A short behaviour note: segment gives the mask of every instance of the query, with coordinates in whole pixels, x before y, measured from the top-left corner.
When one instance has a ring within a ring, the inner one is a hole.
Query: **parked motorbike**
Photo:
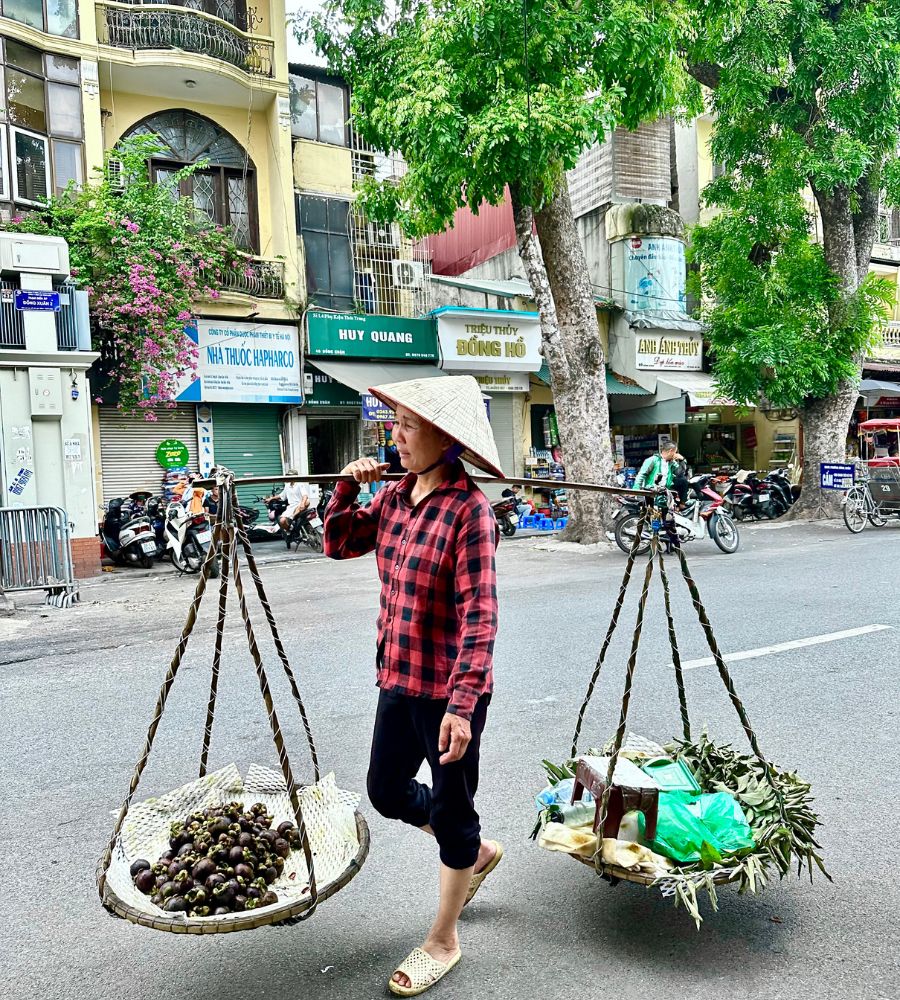
[[[205,514],[192,514],[186,505],[173,501],[166,509],[165,529],[167,546],[173,563],[181,573],[194,573],[200,570],[207,556],[212,539],[212,534],[208,518]],[[218,577],[220,570],[220,557],[217,553],[213,560],[210,569],[210,577]]]
[[[516,497],[505,497],[491,502],[491,506],[501,533],[506,537],[511,537],[515,535],[519,520],[517,509],[518,501]]]
[[[143,515],[141,505],[132,498],[116,498],[103,505],[104,517],[99,530],[101,541],[106,551],[116,564],[140,566],[144,568],[151,568],[156,554],[156,542],[150,520]]]
[[[167,544],[165,528],[165,512],[166,498],[162,495],[148,495],[144,504],[143,512],[150,522],[156,545],[155,559],[160,560],[166,556],[167,550]]]
[[[669,491],[664,512],[653,511],[651,520],[660,517],[666,519],[665,539],[671,547],[710,536],[722,553],[733,554],[740,547],[740,536],[736,523],[724,508],[723,497],[711,488],[712,475],[701,475],[691,479],[689,500],[683,511],[675,508],[674,495]],[[616,544],[626,553],[630,553],[644,510],[641,499],[622,498],[622,512],[616,517],[614,532]],[[641,554],[649,550],[653,530],[649,522],[644,528],[637,552]]]

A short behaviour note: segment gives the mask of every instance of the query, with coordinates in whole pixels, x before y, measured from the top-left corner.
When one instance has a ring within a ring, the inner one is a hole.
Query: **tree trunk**
[[[844,301],[837,304],[829,320],[837,322],[845,301],[856,294],[867,273],[877,224],[878,189],[872,190],[872,179],[867,177],[860,181],[853,198],[846,187],[827,192],[813,188],[822,219],[823,245],[826,262],[839,281]],[[791,514],[795,516],[822,518],[840,516],[841,493],[820,489],[820,463],[846,463],[846,438],[849,424],[858,396],[858,379],[840,384],[834,396],[809,401],[801,408],[801,421],[804,432],[801,495]],[[856,358],[861,373],[864,357]]]
[[[605,376],[605,364],[586,260],[571,208],[564,172],[556,195],[534,215],[540,243],[535,240],[531,227],[532,212],[512,193],[519,252],[540,311],[544,354],[549,366],[560,437],[567,478],[611,485],[613,465]],[[611,512],[611,500],[602,494],[569,493],[570,520],[563,538],[586,544],[605,539],[605,524]]]

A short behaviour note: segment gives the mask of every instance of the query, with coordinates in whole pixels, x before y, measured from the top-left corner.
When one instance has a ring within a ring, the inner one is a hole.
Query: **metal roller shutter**
[[[498,451],[501,468],[509,475],[515,474],[515,454],[514,405],[518,404],[518,394],[510,393],[497,393],[490,396],[490,423]],[[492,486],[481,484],[482,488],[491,499],[499,498],[503,486]]]
[[[156,460],[156,449],[160,442],[168,438],[174,438],[183,442],[188,448],[191,471],[198,471],[198,458],[196,409],[193,404],[179,404],[176,409],[155,409],[156,421],[146,421],[142,415],[125,415],[115,407],[100,406],[101,469],[103,501],[125,496],[137,490],[150,490],[156,493],[162,490],[163,470]]]
[[[215,463],[233,471],[237,478],[248,476],[272,476],[272,484],[279,484],[284,471],[281,440],[281,407],[272,405],[228,404],[215,403],[212,407]],[[263,512],[263,505],[254,505],[254,496],[269,494],[266,486],[250,486],[238,489],[239,500],[242,504],[258,506]]]

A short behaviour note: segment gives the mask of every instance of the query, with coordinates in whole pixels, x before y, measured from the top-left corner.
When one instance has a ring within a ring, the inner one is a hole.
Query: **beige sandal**
[[[499,842],[493,841],[488,842],[493,843],[496,849],[494,856],[481,872],[473,874],[467,895],[465,905],[471,901],[481,886],[487,876],[497,867],[503,856],[503,847]]]
[[[397,968],[394,974],[401,973],[409,979],[411,985],[407,987],[399,984],[392,977],[388,984],[389,991],[397,996],[408,997],[418,996],[429,989],[449,972],[462,958],[460,951],[446,963],[439,962],[421,948],[417,946]]]

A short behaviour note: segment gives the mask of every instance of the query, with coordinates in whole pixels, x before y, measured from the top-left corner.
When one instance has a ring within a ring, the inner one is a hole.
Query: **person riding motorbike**
[[[265,502],[268,503],[277,498],[285,501],[287,505],[278,521],[284,531],[288,531],[294,518],[302,511],[309,508],[311,501],[308,487],[304,484],[297,482],[296,478],[299,474],[296,470],[290,469],[285,475],[285,486],[281,493],[265,498]]]
[[[689,484],[686,474],[686,464],[684,458],[678,452],[677,443],[671,440],[664,440],[661,445],[659,451],[645,460],[640,469],[634,483],[633,489],[649,489],[660,486],[673,490],[677,495],[681,506],[687,504]]]

